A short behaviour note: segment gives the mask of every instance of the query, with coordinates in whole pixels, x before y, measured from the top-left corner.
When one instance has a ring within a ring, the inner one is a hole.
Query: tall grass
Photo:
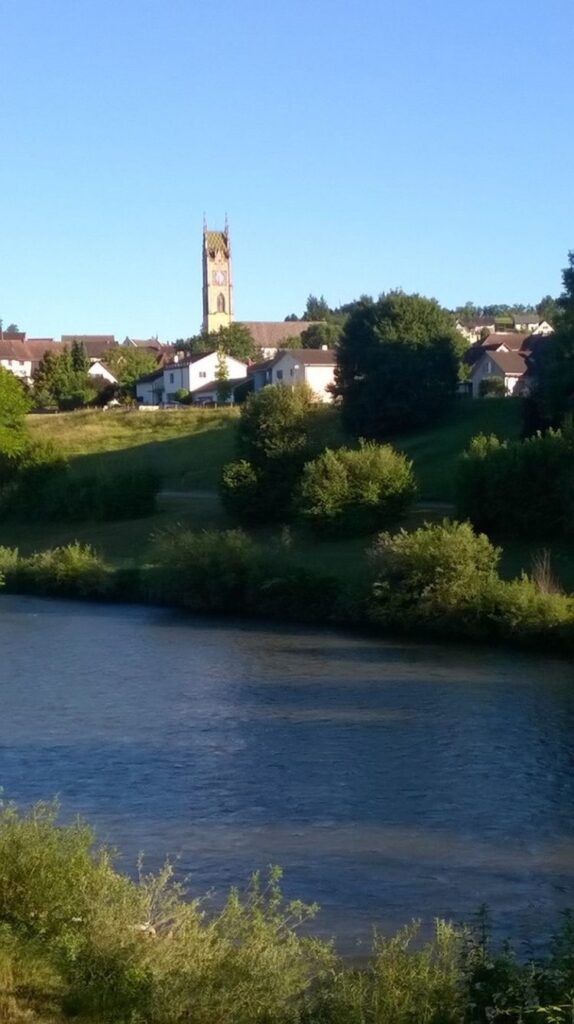
[[[522,963],[507,948],[493,949],[484,917],[478,931],[437,921],[433,936],[423,943],[417,922],[389,938],[375,937],[371,955],[361,969],[352,969],[338,957],[333,945],[301,934],[318,909],[296,901],[285,901],[280,888],[281,871],[272,868],[266,880],[255,874],[245,891],[232,890],[219,909],[206,899],[189,899],[167,864],[161,872],[131,880],[117,871],[110,851],[97,845],[90,827],[80,821],[61,825],[56,804],[40,804],[24,814],[11,805],[0,806],[0,1022],[11,1024],[26,1020],[40,1024],[58,1024],[70,1016],[103,1024],[411,1024],[563,1024],[572,1020],[574,981],[574,925],[568,917],[546,956],[536,962]]]

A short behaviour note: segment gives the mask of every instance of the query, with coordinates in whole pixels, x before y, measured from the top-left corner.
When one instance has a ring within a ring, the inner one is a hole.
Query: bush
[[[370,614],[375,621],[397,625],[411,626],[419,623],[429,623],[438,631],[456,626],[462,630],[480,631],[491,608],[494,586],[498,582],[497,567],[501,551],[493,546],[485,535],[476,535],[469,523],[458,523],[445,520],[441,525],[426,525],[410,533],[403,530],[392,536],[386,532],[380,536],[373,550],[373,560],[377,576],[374,591],[375,602]]]
[[[301,486],[300,508],[303,518],[316,529],[329,535],[347,536],[372,532],[392,523],[404,513],[414,498],[416,491],[412,462],[389,446],[363,442],[358,449],[342,448],[336,451],[328,449],[316,459],[305,466]]]
[[[265,521],[266,517],[266,505],[261,499],[261,482],[258,474],[252,465],[244,459],[226,465],[223,470],[220,485],[220,494],[222,503],[225,510],[232,518],[245,525]]]
[[[305,462],[313,454],[309,430],[309,416],[314,404],[313,392],[306,384],[298,384],[292,387],[282,385],[267,387],[249,397],[242,407],[238,431],[238,453],[242,462],[233,463],[224,469],[221,487],[223,501],[232,515],[236,515],[240,522],[281,521],[290,517],[297,485]]]
[[[465,1017],[465,995],[461,982],[461,961],[464,933],[443,921],[436,921],[433,939],[420,946],[420,925],[416,922],[389,938],[375,936],[373,952],[366,969],[354,970],[342,965],[319,987],[306,1022],[310,1024],[362,1024],[366,1022],[379,1024],[459,1024]]]
[[[316,908],[282,899],[279,870],[272,870],[265,885],[255,875],[247,892],[231,891],[221,910],[206,912],[205,903],[184,900],[184,890],[173,882],[170,867],[134,882],[116,872],[109,851],[96,846],[91,830],[80,822],[67,826],[59,826],[54,805],[40,805],[24,816],[11,806],[0,811],[0,921],[5,926],[0,938],[0,971],[14,971],[14,947],[33,942],[58,974],[57,998],[67,1015],[85,1015],[94,1019],[121,1022],[147,1020],[162,1024],[192,1020],[197,1024],[225,1021],[234,1024],[292,1024],[309,984],[331,966],[333,957],[328,945],[298,936],[297,927],[313,916]]]
[[[156,567],[152,579],[152,591],[155,596],[168,603],[174,603],[195,611],[209,611],[245,613],[251,609],[253,591],[256,583],[259,554],[255,544],[242,530],[191,532],[178,529],[167,529],[155,536],[153,559]]]
[[[481,379],[479,386],[479,393],[480,397],[506,397],[506,389],[503,379],[495,376],[492,376]]]
[[[574,598],[549,588],[539,574],[521,576],[511,581],[502,580],[497,571],[500,553],[483,534],[475,535],[470,524],[445,521],[440,525],[426,525],[410,534],[403,530],[393,536],[387,533],[379,537],[372,554],[376,578],[368,617],[372,622],[400,629],[421,628],[431,633],[464,637],[509,638],[523,644],[549,645],[559,649],[574,650]]]
[[[4,488],[0,504],[4,517],[25,516],[29,519],[73,522],[114,520],[143,517],[154,513],[160,485],[160,476],[149,470],[138,470],[128,473],[97,476],[75,476],[68,464],[47,446],[43,450],[35,451],[32,457],[20,465],[11,484]]]
[[[550,430],[544,434],[537,434],[522,441],[500,441],[494,437],[477,436],[459,461],[457,480],[458,515],[469,519],[476,527],[501,536],[506,535],[543,539],[574,534],[574,434],[571,430],[559,431]]]
[[[70,597],[102,596],[111,589],[112,584],[110,571],[99,555],[88,545],[83,545],[76,541],[65,546],[58,547],[34,554],[25,560],[20,560],[18,574],[26,588],[36,593]]]

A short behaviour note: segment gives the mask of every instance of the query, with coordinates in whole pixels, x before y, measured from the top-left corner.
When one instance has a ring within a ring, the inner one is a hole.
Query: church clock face
[[[218,285],[223,285],[227,283],[227,276],[226,272],[221,270],[214,271],[213,277],[214,283]]]

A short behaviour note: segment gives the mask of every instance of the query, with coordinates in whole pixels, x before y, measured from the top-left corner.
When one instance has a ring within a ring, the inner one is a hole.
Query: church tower
[[[227,220],[223,231],[209,231],[204,220],[203,241],[203,331],[209,333],[217,332],[221,327],[228,327],[233,319],[231,260],[231,253]]]

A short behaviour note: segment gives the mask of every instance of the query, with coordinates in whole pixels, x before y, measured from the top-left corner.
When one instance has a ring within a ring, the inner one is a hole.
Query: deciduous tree
[[[335,391],[341,399],[344,419],[348,428],[358,436],[377,438],[399,431],[424,426],[433,422],[447,410],[455,396],[460,359],[465,343],[454,327],[453,317],[434,300],[395,291],[382,296],[377,302],[365,301],[349,316],[339,347]]]

